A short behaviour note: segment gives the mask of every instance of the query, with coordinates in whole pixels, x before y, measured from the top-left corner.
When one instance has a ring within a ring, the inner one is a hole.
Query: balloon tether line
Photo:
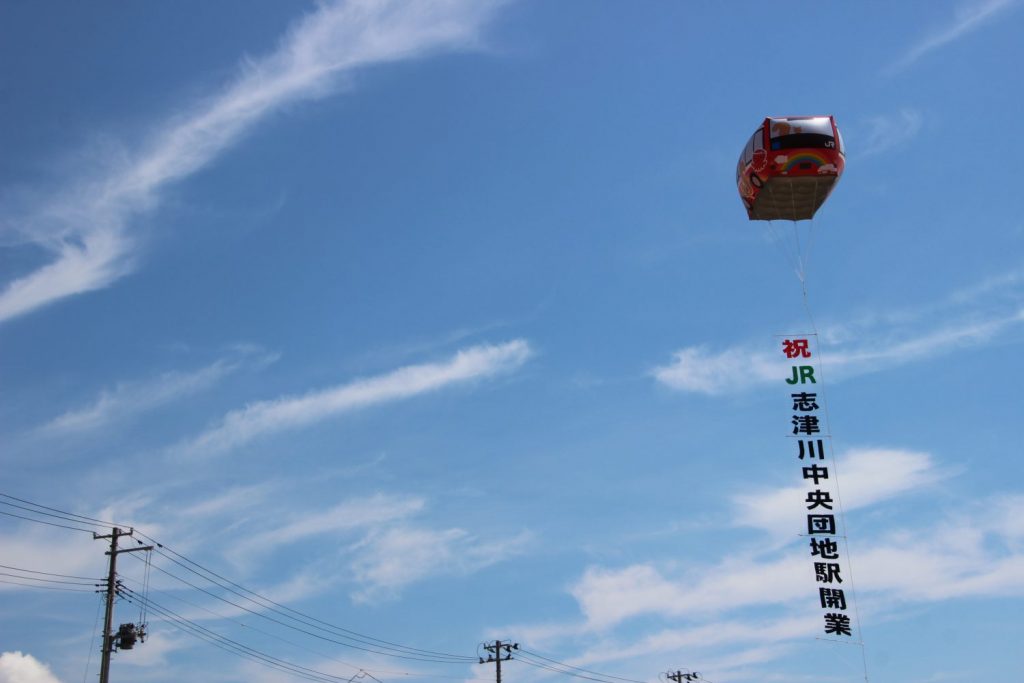
[[[794,271],[798,279],[803,283],[804,279],[803,267],[799,255],[800,250],[798,236],[795,235],[796,246],[795,255],[788,249],[784,243],[788,241],[781,230],[777,231],[774,224],[773,219],[769,218],[767,221],[772,240],[778,247]],[[768,182],[766,187],[774,205],[776,200],[772,183]]]

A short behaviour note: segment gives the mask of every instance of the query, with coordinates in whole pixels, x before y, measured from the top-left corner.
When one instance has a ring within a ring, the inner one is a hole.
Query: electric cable
[[[474,657],[416,648],[377,638],[338,626],[293,609],[242,586],[178,553],[145,534],[137,532],[139,536],[146,539],[158,548],[157,552],[163,557],[210,583],[266,610],[303,625],[359,644],[327,638],[320,635],[267,616],[203,589],[155,565],[156,569],[180,581],[217,599],[281,625],[336,644],[381,655],[416,661],[450,664],[477,662]],[[64,511],[0,492],[0,498],[6,498],[32,507],[19,506],[0,500],[0,504],[18,507],[34,514],[50,516],[65,521],[86,525],[134,527]],[[0,513],[38,523],[91,533],[96,531],[21,516],[0,510]]]
[[[148,599],[149,593],[149,587],[152,563],[152,550],[148,550],[144,552],[146,556],[143,586],[143,593]],[[147,614],[145,604],[140,609],[139,623],[145,625]],[[134,552],[129,554],[134,556]]]
[[[149,590],[204,612],[218,619],[234,623],[244,628],[278,640],[284,643],[318,656],[350,667],[358,672],[361,671],[372,677],[367,669],[307,647],[268,631],[228,616],[219,613],[195,602],[151,586]],[[463,676],[448,676],[429,673],[416,673],[375,668],[371,671],[387,675],[420,678],[424,677],[457,680],[465,682],[469,679]],[[142,582],[131,577],[123,576],[121,578],[140,585]],[[139,561],[143,561],[134,555],[129,556]]]
[[[364,634],[337,626],[289,608],[244,587],[178,553],[145,534],[138,532],[140,536],[157,546],[162,556],[211,583],[240,597],[295,621],[379,649],[371,649],[343,643],[348,646],[382,655],[422,661],[433,661],[443,663],[468,663],[477,661],[472,657],[410,647]],[[32,507],[28,508],[3,501],[0,504],[16,507],[38,514],[55,517],[64,521],[105,526],[131,526],[76,514],[0,492],[0,496]],[[91,533],[96,533],[91,530],[57,524],[0,511],[1,513],[35,522]],[[223,582],[245,592],[241,593],[218,582]],[[183,562],[192,565],[209,576],[187,566]],[[42,512],[33,508],[51,511],[50,513]]]
[[[519,653],[540,659],[555,665],[598,676],[605,678],[623,681],[627,683],[647,683],[646,681],[642,681],[635,679],[618,676],[599,672],[575,666],[555,660],[523,648],[519,648]]]
[[[20,586],[41,589],[66,591],[69,592],[93,593],[96,591],[85,588],[72,588],[57,586],[51,586],[35,584],[29,584],[0,579],[0,584],[4,584]]]
[[[157,546],[159,555],[197,576],[235,595],[283,617],[310,627],[378,649],[372,649],[347,643],[339,643],[347,646],[379,654],[401,658],[442,663],[476,663],[475,657],[440,652],[411,647],[376,638],[334,625],[283,605],[238,584],[166,547],[140,532],[139,535]],[[154,565],[157,570],[166,574],[169,573]],[[281,624],[291,628],[296,628],[288,624]],[[179,580],[184,581],[179,577],[170,575]],[[258,613],[243,607],[254,614]],[[223,600],[222,596],[213,596]],[[175,556],[168,556],[164,551]],[[207,574],[217,579],[211,579]]]
[[[545,669],[553,672],[578,678],[597,682],[598,683],[609,683],[608,679],[585,675],[580,673],[575,673],[571,671],[557,668],[553,666],[539,662],[532,661],[520,657],[513,661],[518,661],[530,666],[537,668]]]
[[[95,587],[101,585],[100,582],[71,581],[59,579],[52,579],[40,577],[25,576],[7,572],[0,572],[0,576],[16,578],[23,580],[62,584],[84,586],[90,586]]]
[[[104,601],[101,596],[97,603],[97,608],[92,633],[90,637],[90,641],[87,660],[83,674],[83,678],[82,683],[86,683],[88,676],[89,669],[91,665],[96,636],[96,632],[98,629],[101,611],[104,604]]]
[[[53,573],[27,569],[0,564],[0,568],[13,570],[25,573],[39,574],[49,576],[54,576],[62,578],[75,579],[79,579],[89,581],[101,581],[103,580],[93,577],[86,577]]]
[[[70,517],[73,517],[87,522],[91,522],[103,527],[128,526],[76,514],[43,505],[30,501],[0,492],[0,497],[5,498],[46,510]]]
[[[196,603],[155,588],[150,588],[153,591],[207,613],[219,619],[232,622],[244,628],[270,637],[292,646],[316,655],[350,667],[358,672],[366,669],[330,656],[279,636],[278,635],[216,612]],[[138,580],[128,577],[122,577],[139,584]],[[401,673],[408,675],[405,671]]]
[[[4,515],[46,525],[79,531],[91,534],[95,532],[91,529],[87,529],[49,522],[0,510],[0,515]]]
[[[252,647],[245,645],[202,626],[149,599],[145,599],[130,589],[122,586],[121,590],[129,594],[123,597],[130,602],[147,602],[150,610],[167,618],[180,627],[184,626],[187,631],[193,635],[202,634],[207,641],[215,640],[237,654],[245,656],[255,661],[259,661],[274,668],[311,680],[325,682],[342,681],[349,682],[350,678],[337,676],[293,663]]]
[[[210,591],[168,571],[153,563],[154,569],[184,584],[213,598],[278,625],[324,641],[372,653],[417,661],[450,664],[463,662],[453,662],[449,660],[437,659],[408,655],[397,654],[392,652],[371,649],[325,636],[315,632],[299,627],[240,604]],[[278,611],[272,612],[276,614],[282,614]]]
[[[228,652],[259,663],[272,668],[294,674],[309,680],[322,681],[333,681],[334,679],[316,676],[307,672],[298,671],[293,669],[283,660],[277,661],[269,655],[253,648],[243,645],[203,627],[169,610],[151,602],[149,608],[164,619],[180,630]],[[129,602],[136,603],[140,601],[129,596],[124,597]]]
[[[19,509],[30,512],[34,514],[58,519],[84,525],[88,524],[96,526],[100,526],[100,525],[82,521],[75,518],[69,515],[57,514],[50,512],[45,512],[21,505],[4,501],[0,501],[0,504]]]

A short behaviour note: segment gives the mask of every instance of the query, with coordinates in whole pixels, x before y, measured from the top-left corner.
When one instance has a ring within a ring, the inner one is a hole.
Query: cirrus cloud
[[[262,58],[245,61],[234,80],[221,91],[189,105],[155,126],[141,146],[99,161],[100,170],[93,169],[19,211],[0,210],[0,233],[7,243],[48,253],[49,261],[32,272],[7,282],[0,292],[0,323],[68,297],[104,288],[133,271],[138,261],[139,235],[131,229],[139,217],[158,208],[168,187],[208,166],[270,115],[295,102],[324,97],[338,90],[346,76],[363,67],[416,58],[441,51],[472,48],[478,44],[480,32],[499,3],[487,0],[426,0],[407,2],[388,0],[352,0],[348,2],[324,2],[289,29],[275,50]]]
[[[864,320],[824,326],[819,336],[823,352],[819,359],[829,379],[844,379],[947,354],[959,350],[993,343],[1024,326],[1024,311],[1021,272],[1015,271],[990,278],[979,284],[954,292],[941,301],[925,305],[916,310],[879,312]],[[674,390],[709,395],[734,394],[781,380],[788,375],[790,363],[766,343],[758,344],[732,344],[715,347],[705,344],[687,346],[674,352],[669,363],[653,368],[649,373],[658,382]]]
[[[519,339],[497,345],[479,345],[460,350],[449,361],[406,366],[375,377],[366,378],[297,396],[289,396],[258,402],[228,413],[217,424],[183,445],[182,451],[194,455],[209,455],[222,453],[247,443],[260,436],[303,427],[358,409],[436,391],[448,386],[486,378],[519,368],[533,353],[526,340]]]
[[[903,56],[889,67],[888,71],[892,73],[903,70],[915,63],[927,54],[954,42],[975,31],[1018,4],[1018,0],[974,0],[961,5],[956,11],[952,22],[932,32],[910,47]]]

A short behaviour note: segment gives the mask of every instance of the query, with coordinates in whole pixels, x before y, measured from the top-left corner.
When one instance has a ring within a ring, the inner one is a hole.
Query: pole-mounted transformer
[[[115,648],[121,650],[129,650],[134,648],[136,642],[145,642],[145,630],[144,625],[137,626],[133,623],[121,624],[115,637]]]

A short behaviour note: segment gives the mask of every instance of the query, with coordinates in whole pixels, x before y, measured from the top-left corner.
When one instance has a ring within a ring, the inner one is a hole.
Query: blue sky
[[[79,515],[131,525],[202,566],[303,613],[397,644],[476,657],[480,641],[502,638],[573,667],[654,683],[665,670],[697,670],[712,683],[857,681],[1012,682],[1024,671],[1017,616],[1024,593],[1024,500],[1019,423],[1024,333],[1024,224],[1016,207],[1019,116],[1022,6],[1014,0],[844,3],[378,2],[3,3],[0,12],[0,438],[1,493]],[[785,433],[790,416],[776,336],[809,330],[800,285],[771,229],[747,221],[733,182],[737,153],[764,115],[835,114],[848,150],[846,173],[814,222],[806,289],[817,329],[865,648],[820,640],[820,610],[800,528],[803,489]],[[12,497],[0,522],[0,591],[0,683],[93,680],[98,666],[95,593],[27,588],[31,577],[104,575],[104,545],[89,534],[18,519]],[[217,599],[222,589],[196,590],[166,554],[154,557],[150,599],[197,624],[287,662],[344,678],[492,681],[493,666],[401,660],[308,638]],[[278,682],[296,679],[205,643],[150,611],[147,643],[114,655],[114,679]],[[568,679],[523,660],[505,663],[506,681]],[[145,563],[123,556],[125,585],[140,592]],[[139,620],[139,606],[120,601],[117,622]]]

